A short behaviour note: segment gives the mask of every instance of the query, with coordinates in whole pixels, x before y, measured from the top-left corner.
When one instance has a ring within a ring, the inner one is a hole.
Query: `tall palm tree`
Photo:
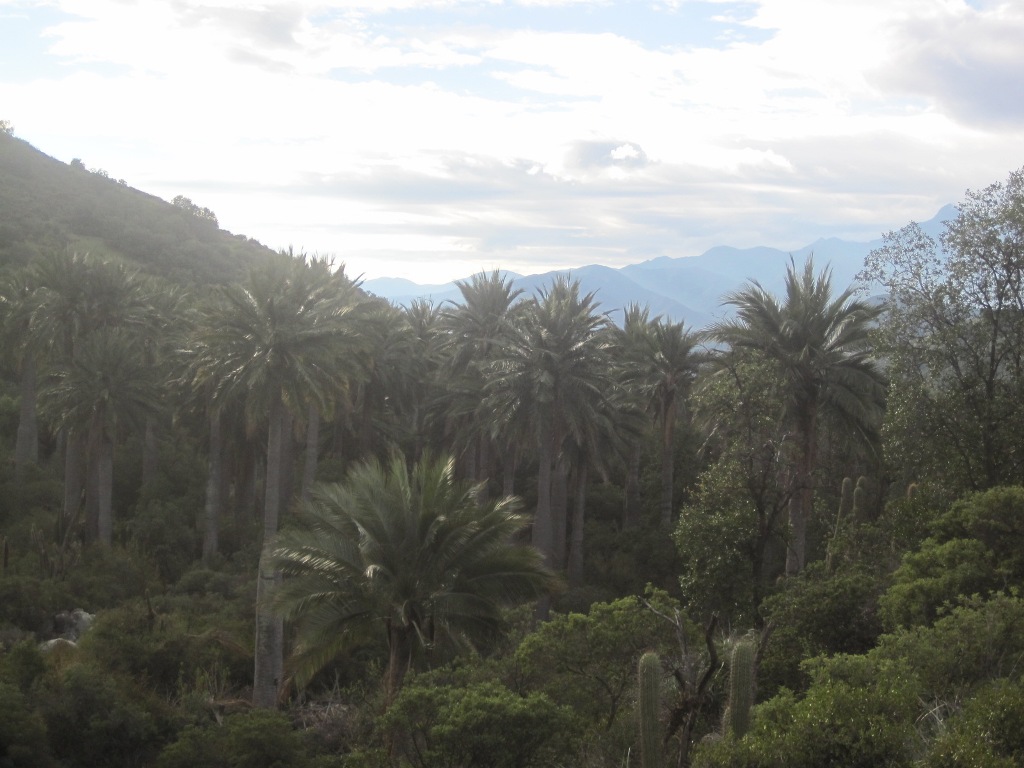
[[[635,307],[627,309],[623,330],[617,336],[623,359],[626,364],[625,379],[627,384],[644,402],[660,428],[661,495],[660,512],[661,525],[666,528],[671,527],[674,509],[675,432],[681,409],[685,409],[686,400],[701,365],[706,358],[698,346],[702,340],[702,335],[686,328],[683,322],[673,323],[658,317],[648,321],[648,313]]]
[[[853,286],[833,296],[830,270],[815,274],[811,256],[799,272],[792,259],[786,273],[786,298],[780,300],[756,282],[725,297],[725,304],[735,307],[735,318],[715,325],[712,329],[713,338],[734,348],[755,350],[773,362],[787,387],[786,413],[797,445],[796,468],[797,490],[790,505],[790,542],[787,554],[787,573],[794,574],[803,569],[806,558],[806,526],[813,502],[813,474],[817,464],[819,416],[824,408],[834,412],[854,433],[872,440],[882,408],[884,393],[884,379],[870,349],[869,332],[881,309],[855,297]]]
[[[56,367],[49,375],[40,393],[40,407],[59,428],[87,436],[89,485],[96,490],[96,516],[94,533],[100,543],[108,546],[112,543],[113,525],[112,505],[113,451],[119,429],[125,424],[141,433],[147,416],[160,410],[160,383],[153,375],[153,368],[147,364],[140,339],[121,328],[93,332],[80,343],[75,358]]]
[[[137,272],[119,263],[73,252],[58,251],[47,254],[29,263],[29,278],[34,285],[28,328],[28,343],[41,352],[41,359],[48,365],[68,368],[74,365],[80,348],[91,335],[106,329],[141,329],[153,324],[152,298]],[[64,519],[67,524],[74,518],[79,509],[88,451],[87,438],[80,425],[78,429],[70,426],[64,429]],[[92,517],[98,514],[96,494],[86,495]]]
[[[37,386],[38,364],[41,351],[29,332],[35,285],[29,272],[23,268],[5,274],[0,282],[0,337],[3,349],[19,375],[20,404],[15,449],[15,468],[17,478],[22,477],[25,467],[38,461],[38,449]]]
[[[600,313],[593,293],[581,295],[579,283],[561,275],[529,303],[516,332],[505,342],[489,370],[487,386],[487,407],[492,410],[495,421],[520,434],[531,435],[537,451],[538,470],[537,503],[531,539],[553,567],[560,567],[566,553],[558,550],[558,542],[565,542],[566,510],[552,507],[552,481],[554,465],[568,439],[585,444],[596,414],[614,382],[608,359],[608,335],[601,332],[609,325],[606,315]]]
[[[311,268],[303,258],[283,253],[252,271],[245,285],[233,285],[220,290],[220,300],[204,310],[194,342],[193,379],[197,385],[211,384],[213,408],[235,400],[242,401],[249,427],[266,426],[267,444],[263,515],[263,540],[267,543],[278,530],[281,508],[286,410],[301,411],[312,402],[322,410],[327,408],[329,395],[352,329],[346,320],[351,307],[316,268]],[[257,624],[253,699],[256,706],[275,707],[282,673],[283,631],[281,624],[266,608],[266,599],[281,575],[261,556],[257,589]]]
[[[445,336],[442,348],[447,354],[448,396],[448,412],[461,448],[470,454],[475,472],[475,479],[486,480],[489,474],[493,444],[507,445],[509,435],[501,433],[484,404],[483,394],[488,368],[508,338],[513,333],[526,305],[518,300],[523,290],[513,288],[512,278],[495,271],[475,273],[469,280],[456,282],[463,301],[444,307],[441,322]],[[505,456],[505,461],[514,462],[513,456]]]
[[[501,607],[518,601],[534,599],[554,586],[552,574],[544,568],[539,553],[512,540],[526,524],[515,498],[480,503],[474,484],[456,481],[452,459],[427,457],[410,467],[397,452],[386,465],[374,460],[351,469],[344,483],[319,486],[296,526],[283,529],[272,546],[272,561],[286,576],[274,602],[286,617],[297,621],[298,641],[293,659],[296,679],[302,685],[345,649],[383,635],[389,653],[384,686],[392,698],[418,654],[430,651],[442,640],[471,644],[494,635],[501,625]]]

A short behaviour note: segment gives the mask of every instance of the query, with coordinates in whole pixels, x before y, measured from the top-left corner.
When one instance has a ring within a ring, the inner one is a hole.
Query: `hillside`
[[[24,141],[0,132],[0,264],[23,264],[41,252],[67,248],[123,258],[138,265],[143,271],[182,282],[226,282],[243,276],[247,264],[271,251],[255,241],[219,229],[214,220],[197,216],[184,209],[107,177],[102,171],[88,171],[79,163],[65,164],[46,155]]]

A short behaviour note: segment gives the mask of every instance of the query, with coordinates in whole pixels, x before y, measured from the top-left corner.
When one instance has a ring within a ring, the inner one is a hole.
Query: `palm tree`
[[[154,318],[151,299],[137,273],[124,265],[72,252],[52,252],[29,263],[29,278],[34,287],[28,324],[28,340],[52,366],[72,366],[77,357],[79,348],[90,335],[104,329],[121,328],[139,329],[150,325]],[[69,523],[78,512],[82,489],[83,469],[87,456],[86,436],[78,429],[65,429],[64,517]],[[90,508],[95,512],[95,498],[90,498]]]
[[[537,504],[532,533],[532,542],[543,553],[552,567],[560,567],[564,559],[566,510],[552,507],[552,482],[554,466],[568,439],[579,445],[585,444],[595,417],[614,382],[608,356],[607,316],[598,312],[594,294],[581,295],[579,282],[560,276],[532,302],[527,303],[522,321],[512,336],[505,342],[488,372],[487,404],[496,423],[519,434],[531,435],[537,450],[538,471]]]
[[[75,358],[57,367],[48,377],[40,393],[40,406],[57,426],[67,431],[87,436],[89,481],[96,494],[95,534],[101,544],[110,546],[113,534],[112,497],[113,473],[113,449],[121,424],[142,432],[147,416],[159,410],[160,384],[152,374],[153,368],[146,363],[140,340],[121,328],[92,333],[80,343]]]
[[[660,520],[663,528],[671,527],[674,508],[675,431],[681,408],[685,408],[691,386],[705,357],[698,348],[703,336],[685,328],[684,323],[672,323],[659,318],[648,320],[648,312],[634,306],[627,309],[623,328],[617,335],[625,367],[625,383],[638,395],[661,428],[660,440],[661,490]]]
[[[813,474],[817,464],[819,416],[824,408],[833,412],[858,435],[873,440],[884,397],[884,379],[870,351],[869,332],[881,309],[857,298],[852,286],[834,297],[829,269],[816,276],[810,256],[799,273],[792,260],[787,270],[785,299],[780,301],[756,282],[725,297],[725,304],[736,307],[736,317],[712,327],[713,338],[736,349],[756,350],[775,364],[788,392],[786,412],[796,443],[796,491],[790,506],[790,543],[787,553],[787,574],[794,574],[803,569],[806,557],[806,526],[813,502]]]
[[[301,411],[312,402],[321,410],[327,409],[335,377],[352,331],[346,319],[351,307],[329,281],[325,281],[320,270],[289,254],[280,254],[261,268],[252,271],[246,284],[230,286],[220,291],[220,300],[204,310],[194,342],[193,381],[199,386],[211,384],[213,409],[236,400],[244,403],[246,420],[252,429],[265,424],[267,437],[263,538],[265,544],[277,533],[282,504],[283,450],[288,409]],[[275,707],[282,668],[283,632],[280,622],[265,607],[266,598],[281,576],[262,556],[257,585],[257,625],[253,700],[257,707]]]
[[[482,272],[456,284],[462,296],[462,303],[449,305],[442,312],[442,328],[446,335],[442,350],[448,354],[447,362],[449,415],[454,423],[456,438],[469,456],[475,479],[484,480],[488,478],[494,441],[507,445],[510,437],[498,430],[484,404],[483,395],[488,368],[516,326],[527,304],[518,301],[523,290],[512,288],[512,279],[495,270],[490,273]],[[504,460],[514,464],[514,457],[506,455]]]
[[[455,480],[452,459],[427,456],[410,468],[397,452],[386,464],[373,461],[353,467],[344,483],[318,486],[312,501],[303,508],[299,524],[281,531],[272,548],[272,563],[287,576],[274,598],[283,615],[297,622],[298,640],[293,658],[296,681],[302,686],[343,650],[382,635],[389,652],[384,686],[392,699],[418,654],[432,650],[442,640],[471,644],[495,636],[501,625],[502,606],[535,598],[552,588],[553,578],[534,549],[515,544],[513,538],[526,524],[515,498],[480,503],[474,485]]]
[[[15,462],[16,478],[22,478],[26,465],[38,462],[37,380],[38,362],[41,351],[30,335],[30,324],[34,290],[35,286],[27,270],[22,269],[5,274],[0,286],[0,331],[3,348],[19,374],[20,404],[15,449]]]

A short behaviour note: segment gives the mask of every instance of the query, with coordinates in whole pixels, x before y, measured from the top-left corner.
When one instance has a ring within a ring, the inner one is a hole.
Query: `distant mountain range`
[[[704,327],[728,314],[721,304],[724,295],[743,286],[748,280],[756,280],[766,289],[777,294],[783,290],[786,269],[791,256],[799,266],[812,254],[817,269],[830,267],[834,288],[840,292],[853,282],[868,253],[883,244],[881,238],[867,242],[855,242],[828,237],[791,252],[765,246],[742,249],[718,245],[698,256],[673,258],[661,257],[616,269],[598,265],[525,276],[506,273],[527,296],[532,296],[537,289],[549,285],[556,275],[567,274],[579,282],[584,293],[594,291],[602,309],[612,313],[613,319],[621,318],[621,309],[633,302],[648,306],[652,316],[660,315],[675,322],[682,320],[691,328]],[[422,285],[400,278],[377,278],[363,282],[364,290],[399,304],[407,304],[416,299],[427,299],[437,304],[445,301],[460,302],[461,295],[456,284]],[[955,206],[946,205],[929,221],[919,224],[925,232],[937,238],[945,223],[957,215]]]

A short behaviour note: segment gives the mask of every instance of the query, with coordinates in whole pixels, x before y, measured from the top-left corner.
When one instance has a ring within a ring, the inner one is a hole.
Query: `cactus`
[[[748,636],[736,642],[732,650],[729,665],[729,690],[727,706],[723,718],[723,730],[726,734],[731,733],[737,737],[741,737],[748,731],[750,724],[750,714],[754,696],[754,672],[756,648],[754,640]]]
[[[661,737],[659,721],[660,699],[661,667],[658,655],[652,652],[647,652],[640,658],[638,669],[639,697],[639,721],[641,756],[642,768],[661,768]]]

